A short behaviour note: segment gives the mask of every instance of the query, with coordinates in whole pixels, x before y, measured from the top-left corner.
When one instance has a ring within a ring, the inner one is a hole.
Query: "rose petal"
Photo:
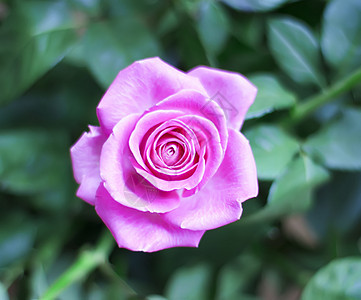
[[[229,140],[224,159],[216,174],[212,178],[200,191],[191,197],[183,198],[178,208],[163,215],[167,221],[186,229],[197,230],[207,230],[219,227],[235,221],[240,218],[242,211],[241,203],[249,198],[256,197],[258,193],[258,189],[256,167],[248,140],[239,132],[229,129]]]
[[[199,91],[206,94],[205,90],[198,80],[193,77],[191,77],[169,65],[157,57],[141,60],[136,62],[119,72],[119,73],[101,100],[97,109],[97,113],[101,126],[106,132],[110,133],[115,124],[124,117],[133,113],[142,113],[147,109],[169,96],[185,88]]]
[[[183,196],[188,196],[192,195],[202,188],[208,181],[216,172],[222,162],[224,155],[221,145],[220,136],[216,128],[212,122],[205,118],[194,115],[195,116],[186,116],[178,117],[178,119],[189,125],[192,129],[192,130],[198,134],[202,133],[202,136],[199,137],[199,141],[202,147],[205,147],[207,156],[204,175],[198,186],[193,189],[187,189],[188,191],[184,191]],[[228,139],[228,131],[227,133],[227,141]]]
[[[102,131],[100,127],[89,126],[89,132],[85,132],[80,138],[72,147],[70,151],[72,162],[74,175],[76,182],[80,184],[76,194],[77,196],[90,204],[95,205],[95,199],[96,191],[101,181],[99,167],[100,155],[102,147],[107,137]]]
[[[156,105],[150,109],[150,111],[163,110],[176,110],[184,112],[185,115],[197,115],[205,118],[213,122],[218,130],[220,136],[222,149],[225,150],[227,145],[228,132],[227,131],[226,117],[223,111],[217,103],[205,95],[193,90],[183,90],[175,94],[160,102]]]
[[[132,114],[122,119],[114,128],[112,133],[104,144],[100,159],[100,167],[101,177],[104,181],[104,185],[114,200],[124,205],[141,211],[160,212],[166,212],[176,208],[179,204],[179,195],[175,192],[165,192],[157,189],[136,172],[131,162],[133,156],[129,148],[129,137],[140,115],[136,114]]]
[[[107,191],[101,186],[98,191],[95,207],[98,214],[112,233],[117,242],[119,247],[126,248],[130,250],[137,251],[153,252],[172,247],[197,247],[204,231],[194,231],[179,228],[164,221],[161,215],[155,213],[143,212],[126,207],[113,200]]]
[[[211,99],[218,103],[227,116],[228,127],[238,131],[241,127],[248,109],[254,101],[258,89],[247,79],[240,74],[201,66],[202,67],[197,67],[191,70],[188,74],[199,79],[206,90]]]
[[[202,156],[199,161],[196,169],[193,174],[188,177],[184,179],[170,180],[162,179],[145,171],[141,168],[135,165],[134,166],[137,172],[143,176],[147,180],[151,183],[158,189],[162,191],[171,191],[179,189],[192,189],[196,187],[202,180],[205,169],[205,161]],[[169,179],[173,177],[169,175]]]
[[[205,169],[205,161],[203,157],[200,157],[198,164],[193,174],[186,178],[181,172],[177,173],[177,170],[171,170],[178,175],[174,176],[165,172],[162,173],[154,169],[150,170],[146,165],[140,150],[141,144],[145,138],[147,140],[145,145],[152,144],[154,138],[157,133],[162,130],[174,126],[181,127],[190,134],[195,135],[189,127],[182,122],[177,121],[177,117],[182,116],[182,112],[174,110],[156,110],[148,113],[141,117],[130,136],[129,142],[129,146],[134,156],[136,162],[132,162],[134,167],[138,173],[158,189],[164,191],[169,191],[186,188],[187,189],[192,189],[196,187],[202,179]],[[150,129],[155,127],[156,125],[160,125],[152,131],[150,135],[148,133]]]

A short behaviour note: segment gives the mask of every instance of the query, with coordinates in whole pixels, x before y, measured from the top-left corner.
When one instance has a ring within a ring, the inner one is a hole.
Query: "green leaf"
[[[330,2],[325,10],[322,31],[321,46],[326,60],[336,71],[341,76],[351,72],[361,66],[361,2],[358,0],[336,0]]]
[[[264,39],[264,19],[261,15],[254,14],[243,15],[242,18],[231,18],[230,20],[232,23],[232,29],[231,33],[242,43],[246,44],[254,49],[259,51],[263,47]]]
[[[48,132],[41,130],[12,130],[0,132],[0,182],[2,189],[8,190],[17,193],[33,193],[50,189],[59,185],[59,182],[63,182],[63,179],[68,177],[68,162],[67,136],[61,132]]]
[[[105,22],[91,24],[82,41],[83,57],[87,65],[97,80],[104,89],[108,88],[120,70],[137,60],[152,56],[160,55],[160,49],[157,42],[145,26],[137,18],[133,17],[124,17]]]
[[[246,116],[246,119],[258,118],[273,111],[288,108],[294,106],[296,102],[296,96],[292,93],[284,88],[278,80],[277,78],[270,74],[258,74],[249,77],[250,81],[258,88],[258,92],[255,101],[250,108]]]
[[[187,16],[182,16],[181,18],[182,22],[180,24],[176,33],[178,42],[177,43],[176,50],[179,51],[179,54],[182,60],[185,64],[184,69],[190,69],[199,65],[210,65],[210,56],[207,57],[206,49],[204,48],[202,43],[200,40],[199,35],[194,25],[193,19]]]
[[[153,11],[161,8],[166,3],[163,1],[141,0],[133,1],[135,0],[121,0],[123,1],[115,0],[109,0],[105,1],[108,5],[109,13],[110,17],[121,18],[132,15],[133,17],[142,13],[145,13],[148,17]],[[90,1],[86,0],[84,1]]]
[[[150,295],[146,297],[146,300],[168,300],[164,297],[159,295]]]
[[[70,5],[78,12],[79,11],[83,12],[90,16],[95,17],[97,17],[101,15],[105,1],[103,2],[100,0],[67,0]]]
[[[271,19],[268,23],[268,29],[269,47],[275,59],[282,69],[295,81],[302,84],[307,84],[314,83],[321,87],[325,86],[325,81],[322,75],[318,42],[314,36],[311,30],[307,25],[300,21],[292,18],[284,17]]]
[[[290,163],[285,172],[282,173],[274,182],[271,187],[268,198],[268,208],[276,210],[280,213],[285,213],[289,214],[307,210],[311,204],[313,189],[326,181],[329,177],[328,172],[320,166],[314,163],[311,159],[304,155],[301,155]]]
[[[46,72],[57,64],[71,48],[76,39],[75,28],[76,26],[65,3],[61,2],[44,2],[26,1],[14,9],[14,15],[9,17],[0,31],[0,40],[2,41],[0,45],[0,82],[3,84],[0,92],[0,104],[4,104],[13,99],[21,94]]]
[[[243,11],[269,11],[277,8],[285,3],[286,3],[290,0],[220,0],[235,9]]]
[[[301,297],[302,300],[317,300],[321,299],[334,300],[359,300],[361,295],[361,282],[360,278],[361,270],[361,257],[349,257],[347,258],[338,259],[333,261],[318,271],[308,283]]]
[[[197,24],[197,27],[201,41],[207,53],[211,55],[217,55],[223,48],[226,42],[229,35],[229,31],[230,27],[228,17],[222,6],[215,2],[204,1],[200,7],[199,16]]]
[[[0,269],[16,261],[25,257],[32,249],[35,237],[36,230],[36,226],[33,221],[31,221],[23,215],[16,214],[18,215],[10,214],[12,215],[1,221],[2,225],[0,229]]]
[[[361,169],[361,157],[360,153],[361,145],[361,109],[347,109],[339,119],[322,128],[308,139],[303,146],[304,150],[316,159],[329,168],[334,169],[357,170]]]
[[[272,180],[279,176],[280,174],[291,160],[295,154],[299,151],[299,144],[294,138],[278,127],[271,125],[259,125],[245,132],[245,136],[249,139],[255,159],[257,167],[258,178],[264,180]]]
[[[320,238],[325,239],[334,234],[338,234],[343,235],[348,234],[354,230],[360,222],[361,210],[361,184],[361,172],[335,172],[330,181],[319,189],[316,196],[317,196],[315,203],[307,215],[308,223],[312,225],[312,229]]]
[[[261,262],[254,256],[250,254],[246,253],[231,262],[223,266],[223,267],[220,271],[218,279],[217,287],[216,300],[233,299],[245,299],[241,295],[241,293],[246,292],[248,288],[252,283],[258,274],[261,268]]]
[[[207,265],[201,264],[190,267],[185,267],[178,270],[173,275],[167,285],[166,290],[166,298],[170,300],[185,300],[183,299],[192,300],[204,300],[209,299],[210,268]]]

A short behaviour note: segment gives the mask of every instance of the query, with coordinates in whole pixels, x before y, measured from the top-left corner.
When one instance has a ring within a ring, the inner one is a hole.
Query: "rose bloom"
[[[167,248],[180,246],[197,247],[204,232],[238,220],[242,213],[242,202],[259,194],[255,164],[249,143],[239,131],[247,111],[254,100],[257,90],[246,78],[239,74],[202,66],[193,69],[187,73],[183,73],[157,58],[149,58],[134,63],[120,72],[99,103],[97,110],[100,127],[89,126],[89,132],[84,133],[71,149],[71,155],[75,179],[80,185],[76,195],[95,207],[96,212],[111,231],[119,246],[130,250],[152,252]]]

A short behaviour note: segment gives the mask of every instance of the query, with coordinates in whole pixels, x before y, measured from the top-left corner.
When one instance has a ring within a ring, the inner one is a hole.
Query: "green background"
[[[38,1],[0,1],[0,295],[0,299],[182,299],[214,299],[218,300],[239,299],[361,299],[361,0],[305,0],[301,1],[273,0],[183,0],[90,0]],[[117,248],[106,232],[105,227],[91,206],[75,197],[76,185],[72,175],[69,148],[87,128],[87,124],[97,125],[95,109],[104,92],[120,70],[136,60],[156,56],[185,71],[200,64],[239,72],[247,76],[259,89],[255,102],[249,111],[242,131],[250,141],[256,159],[260,188],[259,197],[245,202],[243,215],[240,221],[206,233],[197,249],[186,248],[170,249],[150,254],[133,252]]]

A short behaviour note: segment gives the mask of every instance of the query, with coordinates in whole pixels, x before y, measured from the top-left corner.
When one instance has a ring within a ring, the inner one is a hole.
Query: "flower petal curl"
[[[237,73],[201,66],[195,68],[188,72],[189,75],[200,80],[202,85],[203,85],[211,99],[218,103],[218,104],[225,113],[227,118],[228,127],[238,131],[241,127],[248,109],[254,101],[257,93],[257,89],[248,79]]]
[[[207,94],[204,88],[196,78],[189,76],[173,67],[156,57],[135,62],[121,71],[119,73],[101,100],[97,108],[97,115],[102,128],[108,133],[110,133],[119,120],[130,114],[143,112],[165,98],[183,89],[193,89],[205,94]]]

